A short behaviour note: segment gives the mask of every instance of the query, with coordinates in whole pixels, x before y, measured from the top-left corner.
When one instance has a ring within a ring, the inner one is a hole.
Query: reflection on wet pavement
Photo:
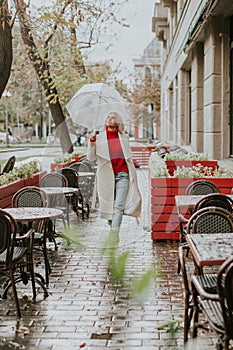
[[[15,335],[15,311],[13,299],[0,300],[0,348],[5,349],[73,349],[89,349],[94,350],[108,348],[112,350],[135,350],[139,349],[154,350],[183,349],[183,293],[181,277],[177,275],[177,251],[178,243],[152,243],[149,230],[148,203],[148,175],[147,170],[139,169],[138,174],[141,191],[143,195],[143,214],[139,225],[132,217],[124,217],[120,236],[120,240],[116,253],[120,255],[125,252],[129,252],[123,286],[113,282],[108,271],[108,258],[101,251],[108,234],[109,227],[107,223],[100,219],[97,211],[92,213],[89,220],[80,222],[74,214],[71,215],[72,227],[77,236],[80,245],[71,244],[69,247],[63,239],[57,237],[58,251],[54,251],[52,243],[49,254],[52,268],[52,272],[50,276],[49,297],[45,300],[41,291],[38,295],[38,301],[34,302],[29,301],[31,294],[27,286],[23,288],[23,292],[28,295],[21,302],[24,317],[21,323],[21,333]],[[158,269],[159,277],[151,280],[149,286],[139,298],[134,297],[131,288],[133,281],[152,269]],[[214,349],[216,340],[211,332],[200,332],[197,344],[193,344],[189,349]],[[38,263],[37,269],[43,273],[43,266]],[[56,227],[60,233],[63,229],[62,223]]]

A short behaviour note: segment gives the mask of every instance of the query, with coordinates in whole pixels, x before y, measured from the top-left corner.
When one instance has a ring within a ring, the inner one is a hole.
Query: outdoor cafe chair
[[[35,223],[30,222],[28,227],[28,223],[25,224],[19,223],[18,224],[21,229],[20,231],[23,232],[29,228],[33,227],[35,231],[34,236],[34,247],[40,247],[42,251],[44,259],[45,273],[45,279],[47,285],[49,282],[49,275],[51,272],[51,268],[49,262],[47,251],[47,239],[51,240],[56,245],[55,237],[49,229],[48,231],[48,222],[40,222],[35,227]],[[48,200],[45,192],[40,188],[33,186],[28,186],[17,191],[12,198],[12,208],[23,207],[48,207]]]
[[[233,211],[233,199],[225,194],[219,193],[212,193],[206,195],[198,201],[193,210],[192,209],[192,213],[194,213],[203,208],[210,207],[219,207],[224,209],[232,213]],[[188,218],[186,218],[181,214],[179,214],[179,221],[181,237],[180,241],[182,242],[184,241],[187,229]]]
[[[207,195],[213,193],[220,193],[220,191],[219,187],[210,181],[208,180],[199,180],[192,182],[187,188],[185,194],[188,195]],[[188,220],[189,219],[180,213],[178,218],[179,222],[180,236],[180,242],[183,242],[185,237],[185,227],[187,223]],[[193,214],[194,210],[190,210],[189,212],[189,216]]]
[[[2,170],[0,173],[0,175],[5,174],[3,173],[8,173],[13,170],[15,164],[16,158],[15,156],[11,156],[7,161]]]
[[[68,182],[66,178],[61,173],[55,172],[51,172],[46,174],[40,179],[40,187],[63,187],[68,186]]]
[[[206,269],[204,270],[196,267],[192,257],[189,253],[189,247],[186,242],[185,244],[180,245],[179,250],[178,272],[181,272],[184,291],[184,341],[186,342],[188,338],[188,334],[193,314],[193,301],[191,287],[191,276],[195,270],[198,275],[199,282],[207,292],[216,292],[216,275],[215,271]],[[222,208],[212,207],[208,207],[199,210],[192,215],[188,222],[187,229],[187,234],[201,233],[206,234],[206,238],[208,241],[208,235],[212,233],[229,233],[233,232],[233,214]]]
[[[68,185],[68,181],[66,177],[60,173],[56,172],[49,172],[51,173],[47,173],[40,179],[39,186],[43,188],[44,187],[67,187]],[[49,201],[49,205],[50,205],[57,208],[62,210],[65,216],[66,220],[69,226],[69,207],[66,198],[64,198],[64,196],[57,195],[53,195],[52,200]],[[53,229],[51,226],[51,220],[48,225],[48,230],[54,233],[56,232],[55,227],[56,220],[54,218]],[[66,227],[65,223],[63,218],[64,227]],[[54,247],[57,249],[57,246]]]
[[[96,161],[91,161],[89,160],[85,157],[83,157],[80,161],[80,162],[85,164],[86,165],[87,165],[89,170],[87,171],[91,171],[96,172]]]
[[[65,176],[68,182],[69,187],[73,187],[78,189],[78,192],[75,192],[71,197],[67,197],[68,202],[70,205],[72,209],[77,215],[78,216],[80,215],[79,213],[81,212],[81,216],[83,220],[89,217],[90,210],[89,205],[86,200],[85,197],[85,193],[82,193],[80,188],[79,185],[78,176],[79,178],[77,171],[69,167],[65,168],[63,168],[59,170],[60,173],[64,176]]]
[[[187,187],[186,191],[186,195],[200,195],[214,193],[220,193],[220,190],[218,186],[212,182],[208,180],[200,179],[202,180],[197,180],[193,182]]]
[[[229,257],[220,267],[216,276],[216,284],[217,286],[215,294],[207,292],[203,287],[198,278],[198,276],[192,275],[191,280],[191,284],[193,296],[194,310],[193,321],[194,319],[193,336],[197,338],[198,328],[203,326],[202,322],[199,322],[199,313],[202,312],[205,316],[205,322],[207,321],[209,326],[219,337],[215,349],[222,350],[220,349],[229,350],[230,340],[233,340],[233,264],[233,258]]]
[[[219,193],[213,193],[207,195],[198,201],[198,202],[195,206],[193,212],[197,212],[196,211],[206,207],[212,206],[224,208],[225,209],[232,213],[233,211],[233,199],[229,196],[225,194]]]
[[[95,184],[95,176],[79,176],[78,179],[78,184],[82,194],[84,197],[86,202],[91,206],[91,204],[93,196],[93,191]],[[69,166],[70,168],[75,170],[79,173],[88,172],[90,172],[94,174],[96,173],[96,168],[95,170],[94,162],[90,161],[85,157],[84,157],[78,162],[74,163]]]
[[[27,283],[19,277],[19,276],[16,272],[22,269],[23,266],[27,268],[27,272],[30,274],[30,278],[32,287],[33,299],[34,301],[36,298],[35,277],[34,273],[33,256],[33,242],[34,230],[32,229],[28,230],[24,235],[18,235],[17,224],[11,215],[0,209],[0,229],[1,233],[0,248],[0,273],[7,278],[3,295],[3,299],[7,298],[7,293],[10,288],[12,288],[16,309],[17,318],[19,319],[22,317],[16,284],[21,281]]]
[[[88,165],[84,162],[78,161],[80,162],[76,162],[70,165],[69,167],[72,169],[73,169],[78,172],[86,172],[90,171],[90,169]]]

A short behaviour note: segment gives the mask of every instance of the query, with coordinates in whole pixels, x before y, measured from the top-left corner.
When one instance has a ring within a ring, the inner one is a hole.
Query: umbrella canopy
[[[121,96],[117,90],[113,86],[103,83],[96,83],[94,84],[87,84],[80,88],[68,103],[66,107],[74,123],[81,125],[89,129],[93,129],[97,130],[102,127],[105,123],[105,119],[110,112],[116,112],[120,114],[125,124],[127,124],[130,119],[126,109],[127,103]]]

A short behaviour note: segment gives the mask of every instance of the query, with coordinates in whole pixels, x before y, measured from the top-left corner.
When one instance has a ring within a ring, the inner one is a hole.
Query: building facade
[[[145,81],[153,83],[157,82],[160,78],[161,64],[161,51],[162,45],[160,41],[155,37],[146,47],[143,51],[142,57],[133,58],[134,68],[134,84],[137,85],[143,84]],[[157,137],[160,137],[160,126],[153,122],[153,113],[155,114],[154,110],[154,106],[151,104],[147,106],[143,105],[144,112],[143,115],[143,120],[138,124],[140,125],[135,126],[134,135],[137,138],[147,138],[150,140]]]
[[[146,80],[155,81],[159,78],[161,67],[161,42],[156,38],[154,38],[146,47],[143,51],[143,53],[141,57],[135,58],[133,59],[134,67],[134,79],[136,86],[137,84],[141,84]]]
[[[161,138],[171,143],[186,146],[193,152],[207,152],[212,159],[221,159],[233,155],[233,17],[233,0],[161,0],[155,4],[154,15],[152,19],[152,29],[156,36],[163,44],[161,64]]]

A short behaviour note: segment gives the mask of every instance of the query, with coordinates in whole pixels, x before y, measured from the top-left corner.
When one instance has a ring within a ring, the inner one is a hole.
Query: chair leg
[[[185,304],[184,321],[184,342],[187,342],[188,340],[188,334],[190,327],[191,322],[193,314],[193,306],[191,304],[190,298],[190,294],[187,292],[185,292]]]
[[[27,257],[28,267],[30,275],[31,281],[32,286],[33,300],[36,300],[36,291],[35,280],[34,265],[33,248],[33,240],[30,240],[29,245],[29,252]]]
[[[197,337],[198,327],[199,313],[199,309],[197,297],[197,292],[193,283],[191,284],[192,288],[193,304],[194,305],[193,308],[193,338],[195,338]]]
[[[43,254],[44,258],[45,270],[45,282],[48,287],[49,283],[49,274],[51,273],[51,269],[48,258],[47,250],[47,246],[46,242],[47,240],[47,236],[45,232],[44,235],[42,245]],[[55,244],[55,248],[56,250],[56,246]],[[56,241],[55,242],[56,244]]]
[[[16,306],[16,310],[18,319],[20,319],[22,316],[21,312],[20,307],[17,291],[15,283],[14,274],[14,272],[11,268],[9,272],[10,274],[11,284],[12,286],[14,298]]]

